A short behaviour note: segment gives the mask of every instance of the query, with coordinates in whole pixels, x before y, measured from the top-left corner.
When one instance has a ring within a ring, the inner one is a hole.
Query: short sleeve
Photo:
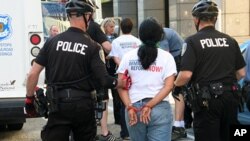
[[[51,43],[51,40],[48,39],[43,46],[39,52],[38,56],[36,57],[35,62],[39,64],[39,65],[46,66],[48,61],[48,49]]]
[[[165,70],[164,68],[163,77],[164,80],[168,77],[174,74],[175,76],[177,73],[176,64],[174,58],[173,59],[172,55],[169,54],[169,56],[166,62],[166,66],[167,66]]]
[[[112,48],[108,56],[115,57],[119,57],[119,47],[117,42],[116,41],[115,39],[112,43]]]
[[[181,66],[180,70],[183,71],[187,70],[193,72],[195,67],[196,61],[196,55],[194,49],[193,45],[192,47],[192,42],[190,40],[186,40],[186,43],[183,44],[186,44],[185,48],[184,48],[182,53],[183,55],[181,59]]]
[[[238,43],[234,40],[235,41],[236,53],[236,64],[235,69],[238,70],[242,68],[246,65],[245,61],[241,53]]]
[[[124,55],[124,57],[123,57],[117,70],[117,73],[124,73],[126,69],[127,71],[128,69],[128,55]]]
[[[106,41],[108,41],[106,36],[103,32],[98,24],[92,21],[92,23],[91,21],[88,29],[87,32],[93,40],[99,43],[100,44],[101,44]]]

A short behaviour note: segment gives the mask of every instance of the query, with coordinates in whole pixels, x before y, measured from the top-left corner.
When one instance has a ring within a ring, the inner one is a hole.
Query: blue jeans
[[[125,115],[126,121],[130,137],[132,141],[171,141],[172,123],[173,119],[172,110],[170,104],[166,101],[162,101],[153,107],[151,113],[151,119],[148,125],[145,124],[139,121],[140,112],[137,113],[138,121],[136,125],[130,126],[129,125],[129,120],[128,113],[126,110]],[[140,108],[147,103],[147,102],[152,99],[147,98],[142,100],[141,100],[133,104],[134,107]]]

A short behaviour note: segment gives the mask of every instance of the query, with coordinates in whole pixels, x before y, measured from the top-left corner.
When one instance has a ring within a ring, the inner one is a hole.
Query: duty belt
[[[71,89],[63,89],[58,91],[57,90],[56,95],[58,95],[58,98],[60,99],[64,98],[63,99],[65,98],[66,99],[83,98],[91,98],[91,96],[90,92],[87,92],[83,90]]]
[[[235,91],[236,90],[236,86],[232,83],[222,83],[218,82],[218,83],[209,83],[211,84],[205,83],[207,84],[201,83],[195,83],[191,85],[195,87],[195,89],[199,89],[198,90],[204,87],[208,87],[212,89],[216,87],[217,84],[219,85],[220,84],[221,85],[223,90],[226,91]]]

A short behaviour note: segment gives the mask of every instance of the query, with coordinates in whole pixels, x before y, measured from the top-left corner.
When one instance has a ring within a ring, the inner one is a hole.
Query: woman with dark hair
[[[172,122],[173,118],[168,96],[172,89],[176,73],[176,65],[173,57],[170,53],[158,48],[158,43],[161,39],[163,34],[163,30],[161,26],[157,20],[151,17],[143,21],[140,26],[139,31],[139,35],[141,40],[143,44],[137,49],[135,49],[127,53],[122,59],[119,67],[117,71],[118,73],[118,79],[122,79],[125,77],[131,77],[132,81],[131,87],[128,89],[119,89],[119,94],[123,102],[126,107],[126,120],[131,140],[136,141],[170,141],[171,139]]]

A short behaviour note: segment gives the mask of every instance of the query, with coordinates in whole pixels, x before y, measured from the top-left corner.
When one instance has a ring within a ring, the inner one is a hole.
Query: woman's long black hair
[[[142,66],[145,70],[149,68],[149,67],[156,59],[158,52],[157,48],[157,44],[161,39],[163,35],[163,30],[160,24],[155,18],[151,17],[149,18],[148,18],[141,23],[139,30],[139,37],[143,44],[140,47],[137,54],[141,63]]]

